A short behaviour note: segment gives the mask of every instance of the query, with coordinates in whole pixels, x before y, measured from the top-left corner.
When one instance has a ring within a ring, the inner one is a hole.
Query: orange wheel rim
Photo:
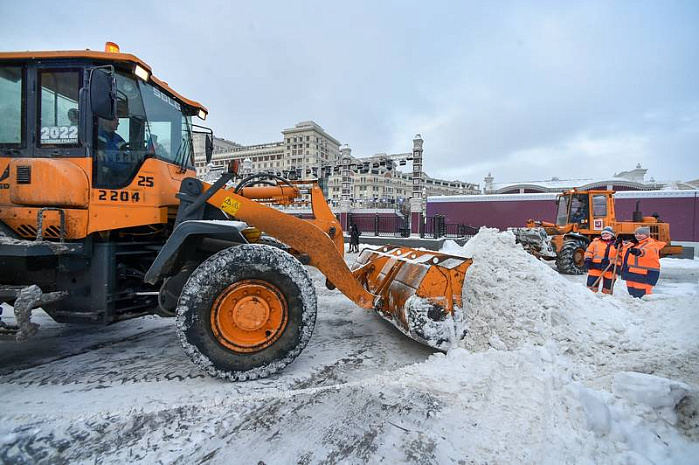
[[[584,250],[582,249],[576,249],[574,253],[574,261],[577,266],[582,266],[584,261]]]
[[[212,306],[211,317],[211,326],[214,336],[220,344],[235,352],[248,353],[259,351],[273,344],[283,334],[288,322],[288,308],[286,300],[281,292],[274,286],[267,282],[259,280],[243,280],[228,286],[217,298]]]

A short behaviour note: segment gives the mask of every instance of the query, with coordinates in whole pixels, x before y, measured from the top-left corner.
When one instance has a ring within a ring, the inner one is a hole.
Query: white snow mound
[[[639,333],[629,322],[628,311],[618,300],[628,300],[625,296],[607,296],[590,292],[584,285],[570,282],[545,263],[528,254],[517,244],[512,232],[500,232],[495,229],[483,228],[462,247],[450,241],[446,243],[443,252],[473,258],[473,263],[467,271],[463,291],[464,308],[468,333],[461,345],[472,351],[482,351],[491,348],[499,350],[514,350],[526,344],[542,345],[549,340],[555,341],[560,350],[585,358],[604,357],[605,351],[622,347],[627,350],[637,350]]]

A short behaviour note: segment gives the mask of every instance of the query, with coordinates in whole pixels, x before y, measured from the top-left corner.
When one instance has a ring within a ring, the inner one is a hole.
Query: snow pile
[[[318,295],[318,327],[305,351],[279,374],[246,383],[228,383],[201,374],[178,348],[174,327],[160,319],[135,320],[90,333],[83,329],[71,333],[42,322],[42,330],[55,331],[53,338],[29,340],[28,344],[47,345],[52,358],[34,366],[17,364],[12,353],[5,353],[5,366],[17,367],[0,378],[0,394],[5,401],[0,420],[0,463],[194,463],[227,464],[235,457],[235,463],[366,463],[679,464],[695,464],[699,455],[699,291],[697,269],[691,261],[662,262],[661,279],[652,297],[631,299],[621,281],[614,296],[589,293],[583,276],[563,276],[521,251],[510,234],[485,229],[463,247],[447,242],[444,252],[474,257],[464,288],[467,335],[461,347],[437,354],[401,335],[373,313],[359,309],[343,296],[324,287],[325,278],[317,271],[310,272]],[[118,338],[105,338],[105,331],[125,331]],[[60,339],[70,349],[46,342]]]
[[[696,256],[692,259],[682,259],[667,257],[665,257],[660,260],[661,264],[661,269],[680,269],[685,272],[689,271],[693,271],[696,273],[699,269],[699,260]]]
[[[553,340],[565,351],[576,352],[579,357],[602,358],[608,350],[622,348],[629,350],[638,349],[638,332],[629,324],[628,310],[611,297],[592,293],[583,286],[574,285],[547,265],[526,252],[516,243],[513,233],[484,228],[461,248],[452,242],[446,244],[443,252],[474,258],[467,272],[463,289],[464,311],[466,315],[468,333],[461,346],[473,351],[482,351],[491,347],[501,350],[512,350],[527,344],[543,345],[547,340]]]
[[[462,349],[454,349],[446,355],[436,354],[425,363],[404,369],[393,382],[410,387],[419,388],[439,399],[436,418],[426,429],[460,436],[460,441],[445,444],[437,441],[437,463],[447,463],[449,457],[468,457],[475,463],[581,463],[677,463],[692,463],[699,454],[699,444],[693,444],[674,427],[676,420],[673,410],[679,398],[687,394],[687,385],[658,377],[636,373],[619,373],[615,378],[615,389],[613,393],[588,388],[576,380],[576,367],[574,362],[558,352],[554,344],[549,343],[541,347],[526,346],[515,351],[490,351],[472,354]]]
[[[447,241],[442,252],[474,258],[466,275],[463,294],[468,333],[460,345],[482,357],[479,364],[501,360],[507,353],[513,361],[500,367],[512,376],[532,377],[548,384],[547,405],[519,405],[528,401],[533,388],[527,379],[502,380],[517,399],[499,405],[510,413],[521,408],[531,410],[534,423],[544,414],[546,425],[557,425],[541,438],[533,438],[533,444],[553,442],[546,451],[552,455],[535,458],[510,457],[506,460],[558,463],[577,462],[582,456],[592,462],[637,463],[693,463],[699,454],[699,445],[688,440],[698,435],[696,393],[687,383],[634,371],[645,370],[679,376],[696,381],[698,346],[696,341],[697,293],[699,289],[695,284],[668,284],[661,292],[643,299],[632,299],[620,283],[614,296],[592,293],[584,286],[584,277],[565,277],[521,249],[511,233],[484,228],[463,247]],[[543,363],[552,360],[550,368],[540,367],[538,374],[524,368],[523,356],[530,360],[535,346],[540,346]],[[503,435],[516,443],[518,431]],[[592,387],[610,387],[610,392]]]

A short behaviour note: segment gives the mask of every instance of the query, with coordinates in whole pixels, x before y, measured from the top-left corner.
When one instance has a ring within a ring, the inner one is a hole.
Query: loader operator
[[[116,152],[121,151],[126,142],[116,131],[119,125],[119,119],[116,115],[113,120],[110,120],[99,118],[98,147],[108,152]]]
[[[589,207],[588,202],[587,195],[577,195],[572,199],[572,203],[571,205],[572,209],[570,219],[571,223],[586,223],[588,219],[589,213]]]
[[[599,282],[602,281],[602,292],[610,295],[613,291],[613,284],[615,279],[616,269],[611,270],[610,264],[614,264],[617,259],[617,244],[615,244],[615,232],[611,227],[607,226],[601,230],[601,238],[596,238],[591,242],[586,251],[584,257],[585,266],[588,270],[587,287],[594,292],[598,292]]]
[[[98,118],[98,126],[97,146],[100,162],[98,175],[103,183],[111,184],[116,187],[124,180],[129,178],[133,167],[127,158],[126,147],[126,142],[116,131],[119,125],[119,119],[116,115],[113,120]]]
[[[625,243],[619,258],[621,268],[622,278],[626,280],[628,293],[634,297],[640,298],[646,295],[652,294],[652,289],[658,281],[660,274],[659,252],[667,243],[650,238],[650,228],[646,226],[638,227],[635,231],[635,236],[637,243],[631,242]]]

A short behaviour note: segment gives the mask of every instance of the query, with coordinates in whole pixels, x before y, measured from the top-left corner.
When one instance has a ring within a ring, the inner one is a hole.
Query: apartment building
[[[410,163],[409,154],[402,154],[402,156],[391,156],[384,154],[378,154],[371,157],[361,158],[352,158],[349,171],[350,201],[354,207],[369,207],[384,208],[402,204],[412,195],[412,187],[414,183],[412,172],[408,173],[401,171],[399,167]],[[447,195],[467,195],[480,193],[480,185],[459,181],[449,181],[433,178],[422,172],[424,196]],[[338,170],[334,170],[327,180],[327,198],[334,205],[338,205],[341,199],[342,191],[342,177]]]
[[[238,160],[252,172],[270,171],[288,177],[312,178],[318,177],[328,199],[334,205],[338,205],[342,194],[341,157],[340,142],[313,121],[304,121],[282,131],[283,141],[244,146],[224,139],[214,138],[214,151],[210,166],[205,161],[203,136],[195,136],[195,164],[198,176],[202,177],[211,169],[220,170],[232,160]],[[413,153],[389,154],[382,153],[360,158],[350,156],[349,167],[350,201],[354,207],[390,207],[399,206],[412,196],[414,181],[412,171],[408,173],[401,171],[401,167],[411,164]],[[460,181],[449,181],[432,178],[422,173],[423,196],[479,194],[479,185]]]

